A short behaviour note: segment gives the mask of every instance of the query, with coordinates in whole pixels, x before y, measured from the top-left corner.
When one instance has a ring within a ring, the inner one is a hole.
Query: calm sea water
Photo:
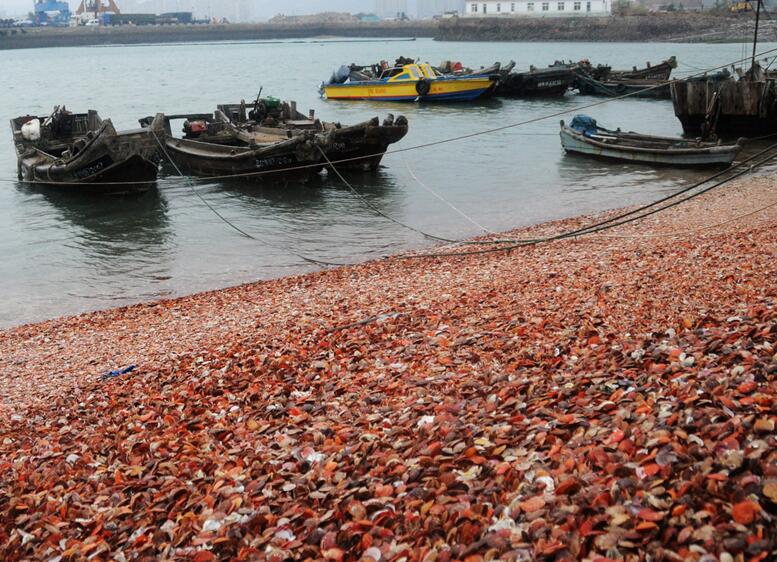
[[[15,183],[16,162],[9,130],[0,139],[0,326],[10,326],[56,316],[199,291],[312,270],[298,255],[326,261],[353,263],[412,248],[431,246],[434,242],[377,215],[334,176],[325,177],[311,185],[272,187],[197,182],[197,190],[221,213],[261,242],[242,237],[217,218],[180,178],[163,178],[155,190],[139,196],[85,197]],[[414,56],[434,63],[452,58],[473,66],[514,59],[520,68],[585,57],[621,68],[678,56],[680,75],[740,58],[742,45],[534,43],[443,43],[423,40],[412,42],[345,42],[327,41],[129,46],[23,50],[0,52],[0,106],[4,120],[21,114],[47,114],[56,103],[78,112],[94,108],[120,128],[135,128],[138,118],[158,112],[210,112],[216,104],[253,98],[258,92],[297,101],[302,112],[313,107],[321,119],[351,123],[392,112],[408,116],[411,133],[397,146],[411,146],[516,122],[598,101],[570,94],[559,100],[493,100],[472,105],[428,105],[325,101],[318,98],[317,87],[339,64]],[[476,223],[490,230],[502,230],[557,218],[649,201],[699,179],[699,172],[657,170],[646,167],[602,163],[563,154],[558,139],[558,118],[553,119],[477,138],[387,157],[378,173],[349,175],[352,184],[372,205],[400,221],[439,236],[458,239],[483,233]],[[658,134],[681,134],[669,101],[622,100],[585,111],[607,126]],[[434,195],[433,190],[466,214],[470,222]]]

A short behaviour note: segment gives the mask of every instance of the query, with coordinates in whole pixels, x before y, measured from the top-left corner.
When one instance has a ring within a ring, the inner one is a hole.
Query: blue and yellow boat
[[[376,79],[360,80],[352,80],[349,76],[341,82],[332,81],[322,85],[320,93],[324,98],[332,100],[418,101],[468,101],[476,99],[494,87],[499,77],[487,75],[465,76],[444,76],[439,74],[428,64],[409,64],[384,70]]]

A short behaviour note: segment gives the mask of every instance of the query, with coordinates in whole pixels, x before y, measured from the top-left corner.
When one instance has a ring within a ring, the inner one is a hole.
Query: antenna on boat
[[[751,72],[755,73],[756,55],[756,50],[758,38],[759,25],[760,15],[762,0],[756,0],[757,4],[754,36],[753,45],[752,59],[751,64]]]

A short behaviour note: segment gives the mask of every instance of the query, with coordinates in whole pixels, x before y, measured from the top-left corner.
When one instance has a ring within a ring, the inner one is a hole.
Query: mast
[[[756,50],[758,37],[759,23],[760,18],[761,4],[762,0],[757,0],[757,5],[756,18],[754,35],[752,56],[751,67],[751,72],[755,72],[756,56]]]

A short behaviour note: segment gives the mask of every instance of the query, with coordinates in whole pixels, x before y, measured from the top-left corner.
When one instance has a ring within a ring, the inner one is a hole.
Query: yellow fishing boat
[[[439,74],[428,64],[409,64],[384,70],[377,79],[351,81],[347,78],[339,83],[331,82],[327,84],[322,84],[320,93],[324,98],[332,100],[420,101],[466,101],[473,100],[483,95],[494,86],[498,78],[492,75],[458,76],[444,76]]]

